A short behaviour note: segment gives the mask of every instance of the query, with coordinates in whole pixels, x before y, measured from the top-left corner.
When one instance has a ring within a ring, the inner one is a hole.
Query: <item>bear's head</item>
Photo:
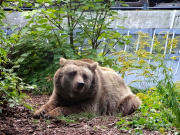
[[[97,78],[95,74],[95,71],[98,65],[97,62],[91,62],[80,60],[69,60],[62,58],[60,58],[60,62],[61,68],[56,73],[54,79],[54,84],[57,91],[65,100],[73,100],[71,99],[77,100],[81,100],[85,98],[91,98],[91,96],[95,93],[94,88],[93,90]]]

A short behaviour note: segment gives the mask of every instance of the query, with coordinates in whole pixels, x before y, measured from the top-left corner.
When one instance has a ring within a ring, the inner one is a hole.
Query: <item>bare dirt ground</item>
[[[115,127],[116,123],[120,118],[116,117],[104,116],[100,116],[89,119],[85,118],[80,119],[75,122],[76,123],[72,122],[68,123],[62,120],[56,119],[44,120],[46,119],[34,119],[32,113],[33,115],[33,112],[20,105],[12,108],[7,108],[3,109],[3,113],[0,114],[0,135],[129,135],[133,133],[128,133],[131,131],[121,131],[117,128]],[[38,108],[49,100],[49,96],[45,95],[36,95],[28,94],[31,98],[31,99],[27,98],[24,100],[34,106],[36,108]],[[143,134],[150,135],[155,135],[160,134],[156,131],[143,130]]]

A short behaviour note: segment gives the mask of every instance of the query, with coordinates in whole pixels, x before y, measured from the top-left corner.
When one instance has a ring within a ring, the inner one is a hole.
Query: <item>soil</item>
[[[89,119],[87,118],[78,119],[76,122],[72,122],[68,123],[65,121],[58,119],[52,119],[48,120],[44,119],[34,119],[32,114],[34,113],[30,110],[21,105],[20,105],[10,108],[5,108],[3,109],[3,113],[0,113],[0,135],[53,135],[81,135],[79,134],[86,135],[129,135],[133,133],[131,131],[123,130],[123,131],[116,127],[116,121],[117,123],[120,118],[119,117],[105,116],[100,116]],[[26,98],[25,101],[30,104],[34,106],[34,108],[38,108],[48,101],[49,97],[50,96],[44,95],[37,95],[27,94],[32,98]],[[155,135],[160,134],[158,133],[160,132],[156,131],[143,130],[143,134],[150,135]]]

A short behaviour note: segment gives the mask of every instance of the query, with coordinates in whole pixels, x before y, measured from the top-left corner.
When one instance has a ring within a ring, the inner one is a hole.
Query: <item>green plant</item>
[[[176,125],[175,119],[176,120],[175,116],[171,113],[170,113],[170,109],[166,109],[166,113],[163,110],[162,106],[161,97],[156,91],[155,92],[153,87],[151,90],[149,90],[147,94],[140,93],[136,95],[141,98],[141,99],[143,103],[139,109],[135,113],[132,118],[128,116],[121,118],[121,120],[115,124],[121,129],[119,130],[126,130],[135,129],[134,133],[139,132],[139,133],[141,132],[142,134],[142,129],[157,130],[161,131],[160,130],[165,132],[170,130],[174,131],[172,127]],[[171,119],[172,120],[167,119],[167,116],[164,114],[168,113],[170,115]]]
[[[33,122],[32,120],[33,124],[37,124],[41,122],[39,121],[41,120],[33,119]]]
[[[13,72],[17,65],[15,65],[10,69],[6,68],[6,64],[10,64],[10,60],[7,57],[7,51],[6,51],[2,48],[0,48],[0,65],[1,63],[0,72],[0,106],[0,113],[2,113],[2,108],[5,107],[12,107],[20,102],[26,95],[20,91],[23,89],[29,89],[34,88],[34,86],[30,86],[23,83],[21,78],[17,77],[16,75],[17,74]],[[23,102],[25,106],[29,109],[33,109],[32,108],[29,104]]]
[[[74,114],[69,116],[69,118],[76,120],[76,121],[84,119],[91,119],[95,117],[97,115],[90,113],[81,113],[79,114]]]
[[[61,120],[67,123],[78,123],[76,121],[69,116],[65,117],[64,116],[60,116],[56,118],[60,120]]]
[[[89,113],[82,113],[78,114],[74,114],[66,116],[66,117],[62,115],[63,116],[57,117],[57,118],[61,120],[66,122],[67,123],[77,123],[79,121],[90,119],[94,118],[95,116],[95,114]]]
[[[25,11],[21,14],[28,20],[28,24],[22,28],[18,31],[14,31],[12,35],[16,36],[15,44],[13,48],[13,61],[18,61],[16,60],[23,56],[23,60],[20,64],[18,71],[18,75],[23,78],[24,81],[31,84],[36,84],[42,88],[34,93],[51,93],[53,88],[52,87],[52,81],[47,82],[46,78],[50,75],[52,77],[54,73],[59,67],[59,58],[62,57],[74,59],[86,58],[90,58],[99,62],[104,65],[114,68],[116,64],[114,58],[107,58],[108,53],[115,52],[114,45],[122,46],[125,42],[128,43],[128,36],[122,35],[118,32],[114,30],[110,29],[110,25],[115,19],[118,19],[116,12],[109,9],[111,4],[110,0],[106,3],[102,0],[79,0],[77,1],[71,0],[64,2],[60,0],[39,0],[35,2],[31,1],[27,3],[25,0],[20,0],[15,3],[17,7],[26,4],[33,7],[38,9],[31,11]],[[43,6],[43,8],[39,8],[39,6]]]
[[[143,135],[143,131],[140,129],[139,128],[135,128],[134,131],[134,135]]]
[[[139,42],[139,49],[133,53],[122,52],[124,51],[113,53],[118,55],[118,60],[120,64],[119,70],[122,76],[127,75],[136,74],[136,76],[142,76],[146,79],[142,80],[136,80],[131,83],[135,83],[140,82],[144,83],[144,81],[151,82],[155,83],[155,87],[149,88],[145,87],[146,90],[141,93],[136,94],[141,98],[143,103],[138,111],[136,111],[133,117],[126,117],[121,119],[117,124],[120,129],[124,129],[126,127],[145,129],[158,130],[162,133],[171,130],[173,131],[172,127],[175,126],[179,129],[180,123],[179,125],[180,119],[180,98],[179,94],[180,90],[178,81],[177,83],[172,82],[172,74],[168,74],[173,70],[170,68],[166,67],[166,62],[164,58],[165,56],[164,52],[165,52],[163,45],[156,39],[153,46],[156,53],[154,54],[146,51],[146,46],[150,46],[149,43],[149,39],[148,35],[143,33],[138,33],[141,34]],[[168,45],[167,50],[172,46],[172,50],[177,47],[178,40],[179,36],[175,39],[168,39],[171,44],[172,45]],[[148,63],[149,58],[154,63]],[[159,73],[163,78],[159,80]],[[142,91],[140,90],[134,89],[137,91]],[[174,60],[174,57],[170,58]],[[142,72],[136,72],[137,70]],[[165,35],[166,40],[167,35]]]
[[[171,113],[175,115],[176,119],[174,119],[175,123],[178,128],[180,128],[180,95],[179,97],[180,93],[180,89],[175,89],[177,88],[175,84],[173,83],[171,78],[173,77],[169,75],[169,69],[167,69],[167,66],[166,68],[164,64],[163,74],[164,72],[165,78],[163,80],[159,81],[157,86],[157,90],[161,96],[162,97],[161,101],[163,104],[162,106],[166,112],[166,108],[169,108],[171,112]],[[168,116],[170,115],[168,113],[166,114],[169,121],[170,119],[170,122],[172,118]]]
[[[9,59],[10,55],[9,51],[10,47],[14,42],[15,41],[12,37],[6,38],[6,36],[2,30],[0,32],[0,38],[1,36],[0,43],[0,113],[2,113],[3,108],[10,107],[12,107],[20,103],[20,102],[24,104],[29,110],[34,109],[28,104],[23,102],[22,99],[27,95],[23,93],[22,94],[21,90],[26,89],[32,89],[36,87],[37,86],[31,86],[24,83],[23,82],[21,78],[19,78],[15,72],[19,67],[19,62],[22,61],[22,58],[20,58],[16,61],[14,63]],[[5,14],[1,8],[0,9],[0,20],[5,18]],[[2,26],[4,25],[1,21],[0,23]],[[7,46],[7,48],[4,47],[5,43]]]

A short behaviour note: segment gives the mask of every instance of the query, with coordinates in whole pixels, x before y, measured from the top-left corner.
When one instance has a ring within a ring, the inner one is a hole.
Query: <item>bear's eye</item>
[[[74,72],[70,72],[69,75],[71,76],[75,76],[76,75],[76,71],[72,71]]]
[[[87,75],[83,74],[83,78],[86,79],[88,78]]]

